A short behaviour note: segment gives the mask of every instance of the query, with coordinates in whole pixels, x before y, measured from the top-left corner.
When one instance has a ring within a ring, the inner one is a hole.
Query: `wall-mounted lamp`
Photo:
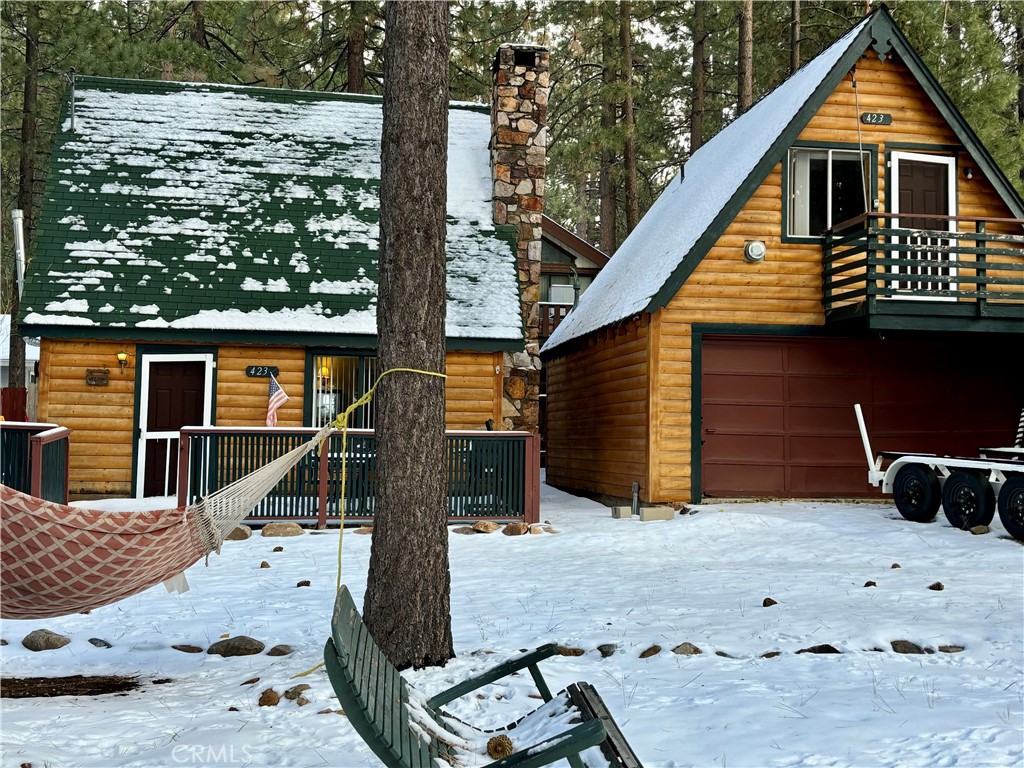
[[[129,358],[129,354],[124,351],[119,351],[116,356],[118,362],[122,373],[124,372],[124,370],[128,363]]]
[[[756,263],[764,260],[766,253],[766,246],[764,242],[759,240],[750,240],[745,242],[743,252],[745,261],[752,263]]]
[[[974,173],[972,167],[969,166],[964,168],[963,173],[965,179],[969,180],[973,179]]]

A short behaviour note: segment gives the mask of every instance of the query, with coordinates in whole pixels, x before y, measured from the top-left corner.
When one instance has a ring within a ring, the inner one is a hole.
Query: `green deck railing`
[[[70,429],[49,423],[11,422],[0,422],[0,483],[14,489],[41,499],[63,503],[68,502],[69,468],[69,443]]]
[[[447,431],[448,513],[450,520],[489,519],[539,521],[539,437],[527,432],[457,432]],[[192,504],[304,443],[317,433],[315,429],[183,428],[180,433],[178,505]],[[339,522],[341,513],[342,436],[336,431],[327,440],[324,451],[307,454],[249,516],[250,521],[290,520],[314,522],[320,527]],[[364,520],[373,518],[376,468],[376,435],[373,431],[349,430],[346,441],[345,520]]]
[[[823,237],[823,300],[826,317],[843,317],[855,312],[866,314],[897,314],[1000,318],[1012,321],[1024,318],[1024,220],[901,214],[864,214],[826,231]],[[992,225],[1009,226],[1014,233],[992,231]]]

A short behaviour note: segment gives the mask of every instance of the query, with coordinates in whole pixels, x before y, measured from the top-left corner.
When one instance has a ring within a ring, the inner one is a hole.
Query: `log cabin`
[[[20,317],[24,335],[40,337],[39,418],[72,428],[70,493],[81,495],[170,495],[175,489],[178,430],[184,426],[263,426],[267,423],[271,373],[289,398],[275,413],[279,427],[322,426],[367,390],[379,373],[375,356],[381,127],[382,102],[374,97],[235,86],[79,77],[71,81],[56,142]],[[491,106],[453,103],[449,111],[446,362],[446,426],[453,430],[537,430],[539,382],[539,290],[549,53],[533,45],[502,45],[495,60]],[[354,427],[373,427],[373,409],[358,413]]]
[[[707,497],[871,497],[853,405],[861,402],[877,449],[974,456],[982,445],[1010,445],[1024,392],[1018,371],[1024,348],[1024,203],[884,8],[880,7],[694,153],[541,349],[547,378],[546,466],[548,484],[608,500],[637,498],[641,504],[696,503]]]

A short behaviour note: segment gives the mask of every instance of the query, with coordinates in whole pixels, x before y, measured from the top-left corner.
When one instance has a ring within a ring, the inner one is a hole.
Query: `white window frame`
[[[787,154],[789,211],[785,225],[787,238],[805,238],[816,240],[821,235],[809,232],[809,222],[812,203],[806,191],[810,182],[809,161],[812,154],[825,154],[827,162],[826,188],[829,192],[824,203],[826,214],[826,229],[839,222],[831,222],[833,179],[833,158],[834,154],[860,155],[866,174],[862,180],[865,193],[870,201],[872,175],[870,169],[873,152],[853,146],[848,148],[804,146],[795,146],[790,148]],[[799,218],[801,233],[794,232],[794,224]],[[801,154],[805,156],[800,168],[797,161]]]

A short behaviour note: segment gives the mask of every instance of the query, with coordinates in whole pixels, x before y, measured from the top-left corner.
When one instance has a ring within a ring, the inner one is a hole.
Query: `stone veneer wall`
[[[530,45],[501,45],[493,69],[491,162],[493,174],[494,224],[510,224],[517,228],[517,261],[526,352],[505,354],[504,368],[503,428],[537,432],[538,428],[540,379],[539,326],[541,247],[547,129],[546,122],[549,88],[549,54],[544,48]]]

